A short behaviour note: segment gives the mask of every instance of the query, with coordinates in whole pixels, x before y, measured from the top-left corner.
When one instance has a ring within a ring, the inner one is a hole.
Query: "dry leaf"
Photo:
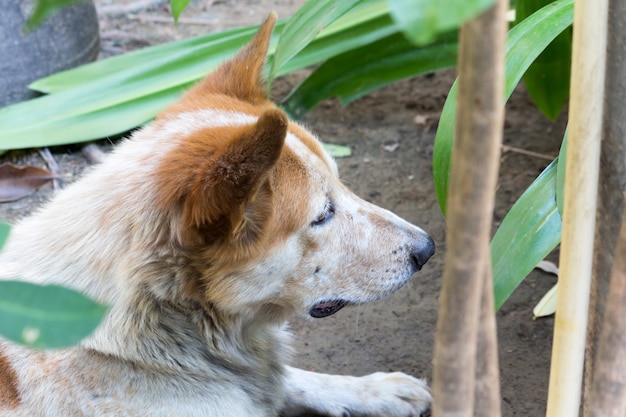
[[[18,200],[31,194],[48,182],[58,177],[45,169],[30,165],[21,167],[8,163],[4,163],[0,165],[0,202],[8,202]]]
[[[542,298],[537,305],[533,308],[533,319],[544,317],[555,314],[557,305],[558,288],[558,284],[555,284]]]
[[[533,310],[533,319],[535,319],[551,315],[555,313],[556,309],[558,290],[558,284],[555,284],[542,298]],[[556,264],[552,262],[543,260],[539,262],[536,268],[548,273],[553,274],[558,276],[559,270]]]

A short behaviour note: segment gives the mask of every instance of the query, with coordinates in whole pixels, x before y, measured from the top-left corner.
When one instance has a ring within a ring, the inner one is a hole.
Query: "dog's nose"
[[[431,258],[435,251],[435,245],[433,240],[430,236],[426,235],[426,239],[419,244],[414,247],[410,255],[410,259],[413,265],[417,271],[421,270],[425,263]]]

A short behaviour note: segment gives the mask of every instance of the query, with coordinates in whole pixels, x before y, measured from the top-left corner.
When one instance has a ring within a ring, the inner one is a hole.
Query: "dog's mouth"
[[[314,318],[322,318],[327,317],[335,313],[341,309],[349,303],[344,300],[333,300],[331,301],[324,301],[317,304],[312,307],[309,312],[309,315]]]

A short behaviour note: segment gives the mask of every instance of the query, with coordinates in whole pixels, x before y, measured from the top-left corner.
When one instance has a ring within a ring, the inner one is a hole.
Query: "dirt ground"
[[[360,196],[391,210],[429,232],[437,244],[437,253],[412,282],[392,297],[376,303],[345,309],[330,318],[293,321],[297,352],[293,365],[322,372],[361,375],[377,371],[401,371],[431,380],[434,333],[436,326],[438,300],[446,242],[444,220],[435,197],[432,178],[432,151],[437,122],[448,91],[454,78],[453,70],[403,81],[375,92],[344,108],[333,100],[323,103],[304,118],[304,122],[326,142],[351,146],[353,156],[338,161],[341,176]],[[296,10],[303,0],[193,0],[177,26],[172,23],[164,0],[96,0],[101,24],[101,56],[105,57],[146,46],[245,24],[259,23],[270,10],[276,10],[280,17],[287,17]],[[537,416],[545,413],[553,318],[532,321],[532,307],[555,282],[554,276],[534,271],[497,314],[504,416]],[[554,124],[537,112],[522,87],[517,89],[507,107],[504,140],[506,145],[553,157],[557,154],[565,125],[564,116]],[[495,228],[516,199],[550,161],[510,150],[503,152],[494,221]],[[33,196],[14,203],[0,205],[0,218],[13,219],[23,215],[52,195],[52,187],[46,186]],[[87,163],[79,152],[80,146],[51,149],[63,172],[75,179]],[[278,100],[303,77],[300,72],[276,81],[274,95]],[[45,165],[36,151],[6,153],[3,158],[13,162],[28,161]]]

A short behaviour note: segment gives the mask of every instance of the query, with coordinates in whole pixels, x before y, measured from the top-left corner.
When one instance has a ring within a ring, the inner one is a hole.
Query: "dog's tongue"
[[[341,300],[335,300],[333,301],[327,301],[321,302],[312,307],[309,312],[310,316],[314,318],[321,318],[329,316],[335,313],[345,306],[348,302]]]

